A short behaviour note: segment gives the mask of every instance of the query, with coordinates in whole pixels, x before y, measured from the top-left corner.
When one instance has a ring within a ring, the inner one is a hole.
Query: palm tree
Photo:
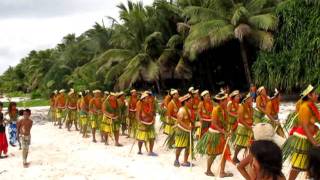
[[[248,83],[251,83],[251,76],[246,49],[246,43],[251,43],[263,50],[270,50],[273,45],[273,38],[272,31],[276,30],[278,19],[272,12],[273,8],[278,1],[272,0],[209,0],[205,1],[199,0],[179,0],[178,4],[183,7],[184,14],[188,19],[184,26],[186,27],[190,26],[189,33],[184,44],[184,56],[188,56],[190,60],[195,60],[199,54],[205,50],[219,46],[233,39],[238,39],[240,44],[240,49],[246,77]]]
[[[175,28],[171,28],[169,19],[175,16],[174,14],[164,13],[165,9],[163,5],[168,2],[162,1],[158,1],[152,6],[143,6],[142,2],[134,3],[128,0],[127,5],[121,4],[117,6],[120,10],[120,18],[123,23],[114,22],[114,32],[112,36],[111,43],[115,48],[108,50],[96,59],[101,65],[97,72],[105,74],[105,83],[110,83],[115,84],[115,89],[124,89],[132,86],[137,81],[143,81],[154,82],[157,86],[159,91],[160,69],[160,64],[158,60],[165,47],[165,42],[174,32]],[[166,37],[162,37],[164,33]]]

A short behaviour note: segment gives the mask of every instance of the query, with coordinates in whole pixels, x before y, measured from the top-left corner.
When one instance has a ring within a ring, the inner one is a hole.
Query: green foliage
[[[320,4],[315,1],[287,0],[280,5],[276,10],[277,14],[280,18],[280,25],[275,37],[274,47],[273,47],[271,52],[260,52],[256,61],[253,67],[254,75],[256,83],[265,85],[270,88],[276,87],[288,91],[305,88],[309,83],[316,84],[320,83],[320,33],[319,25],[320,21]]]
[[[103,23],[97,23],[90,29],[78,36],[74,34],[69,34],[62,38],[61,43],[57,44],[55,48],[37,51],[31,51],[28,56],[22,59],[20,64],[14,67],[10,67],[0,78],[0,92],[20,91],[24,93],[32,93],[32,97],[47,96],[55,90],[73,88],[78,91],[87,89],[118,90],[124,90],[136,85],[143,85],[165,87],[165,81],[182,81],[192,79],[195,71],[211,72],[216,70],[207,66],[192,66],[202,53],[211,49],[221,47],[230,42],[237,40],[247,42],[263,50],[270,50],[274,43],[272,32],[277,29],[278,19],[274,14],[273,9],[279,0],[238,0],[234,1],[218,0],[180,0],[176,1],[156,0],[149,6],[145,6],[140,2],[129,1],[118,4],[120,23],[113,18],[108,18],[112,21],[111,26],[107,27]],[[243,49],[238,48],[238,52],[233,54],[245,54]],[[217,69],[221,67],[218,64]]]
[[[41,98],[41,93],[38,91],[33,91],[30,96],[31,99],[37,99]]]
[[[34,107],[45,106],[49,106],[49,100],[45,99],[33,99],[35,100],[30,100],[18,102],[17,104],[18,108],[25,108],[23,107],[27,108]],[[4,103],[4,107],[8,107],[8,104],[10,103],[6,102]]]

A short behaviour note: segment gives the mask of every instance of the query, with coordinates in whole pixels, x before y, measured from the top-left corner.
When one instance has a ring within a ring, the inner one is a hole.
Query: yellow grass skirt
[[[175,130],[175,147],[178,148],[188,148],[190,144],[190,133],[183,130],[178,127],[176,127]]]
[[[140,122],[138,123],[138,127],[136,135],[136,139],[139,141],[149,141],[153,139],[155,139],[156,135],[155,132],[154,125],[146,125]]]
[[[309,157],[308,153],[309,151],[312,146],[311,142],[308,140],[306,136],[298,134],[299,133],[295,133],[287,139],[282,148],[283,156],[283,160],[289,159],[291,164],[293,168],[303,171],[307,171],[309,162]],[[320,131],[318,131],[314,137],[317,142],[320,143]]]
[[[91,124],[91,128],[100,129],[100,127],[102,119],[102,115],[100,114],[91,114],[90,117]]]
[[[253,134],[252,130],[240,124],[239,124],[237,128],[236,133],[235,143],[237,146],[244,147],[248,147],[250,145],[250,141],[253,136]]]

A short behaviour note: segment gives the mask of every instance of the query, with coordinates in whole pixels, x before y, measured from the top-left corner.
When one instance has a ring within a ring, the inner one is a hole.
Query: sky
[[[61,38],[69,33],[73,33],[79,35],[93,26],[95,22],[101,23],[103,19],[107,25],[109,20],[105,17],[110,16],[118,19],[118,10],[116,6],[122,2],[126,4],[127,0],[0,0],[0,75],[10,66],[14,66],[32,50],[38,50],[52,48],[63,39]],[[152,3],[153,0],[142,0],[144,5],[148,5]],[[136,0],[131,0],[135,2]]]

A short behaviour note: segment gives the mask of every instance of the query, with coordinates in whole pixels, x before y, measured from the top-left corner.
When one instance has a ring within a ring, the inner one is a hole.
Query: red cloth
[[[8,150],[8,144],[7,140],[6,135],[3,131],[1,134],[0,132],[0,152],[4,152],[2,153],[6,154]]]

